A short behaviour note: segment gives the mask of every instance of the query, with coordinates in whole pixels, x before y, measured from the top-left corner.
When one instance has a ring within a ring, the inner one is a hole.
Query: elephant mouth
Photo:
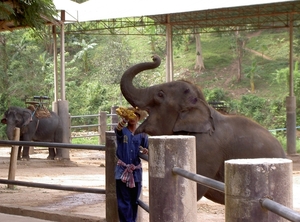
[[[145,119],[144,122],[143,121],[141,125],[139,125],[139,126],[135,131],[134,133],[135,135],[141,133],[146,133],[152,135],[150,133],[146,131],[147,119]]]
[[[148,115],[138,127],[135,131],[135,134],[144,133],[142,132],[149,134],[146,130],[148,122],[150,121],[148,121],[149,117],[149,113],[147,110]]]

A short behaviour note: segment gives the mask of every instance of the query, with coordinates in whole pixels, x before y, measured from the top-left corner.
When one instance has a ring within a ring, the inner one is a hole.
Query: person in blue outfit
[[[139,121],[141,121],[147,116],[147,112],[130,107],[130,110],[134,111],[136,117],[133,119],[124,118],[120,121],[115,129],[116,138],[117,142],[117,147],[116,154],[118,161],[115,170],[116,190],[118,209],[119,218],[120,222],[135,222],[137,217],[138,206],[137,201],[140,195],[142,187],[142,169],[141,160],[139,157],[139,153],[148,154],[148,138],[147,134],[143,133],[138,134],[134,135],[136,129]]]

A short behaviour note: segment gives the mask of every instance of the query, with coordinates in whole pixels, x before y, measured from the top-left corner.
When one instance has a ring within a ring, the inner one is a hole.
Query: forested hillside
[[[231,32],[213,33],[204,33],[200,35],[202,54],[205,69],[195,69],[196,55],[195,35],[175,35],[173,40],[174,50],[174,79],[185,79],[193,82],[201,87],[209,101],[225,101],[229,108],[229,113],[237,113],[251,117],[270,129],[285,127],[285,98],[288,94],[287,82],[289,49],[289,37],[287,30],[267,30],[235,33]],[[66,97],[68,101],[71,115],[92,114],[102,111],[109,111],[112,105],[128,105],[120,93],[119,82],[124,71],[130,66],[139,62],[150,61],[153,54],[158,54],[163,60],[162,64],[158,69],[145,72],[136,78],[135,84],[140,87],[161,83],[165,81],[165,36],[142,35],[114,35],[99,32],[86,34],[70,33],[66,34],[65,48],[66,86]],[[50,34],[42,39],[30,29],[11,32],[0,32],[0,99],[1,103],[0,112],[4,113],[7,107],[14,105],[25,106],[24,99],[36,95],[47,95],[53,99],[53,42]],[[298,68],[298,30],[295,30],[295,92],[299,96],[300,86],[300,76]],[[238,58],[241,58],[241,76],[238,75]],[[240,42],[242,47],[238,47]]]

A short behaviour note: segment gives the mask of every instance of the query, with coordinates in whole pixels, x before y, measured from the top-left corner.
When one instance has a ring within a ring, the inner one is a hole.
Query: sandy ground
[[[71,161],[54,161],[46,160],[47,152],[44,148],[36,148],[35,153],[31,155],[31,161],[18,161],[16,176],[16,180],[44,183],[99,188],[105,188],[105,151],[92,151],[70,150]],[[78,217],[75,221],[106,221],[101,219],[105,218],[105,195],[64,191],[18,186],[13,190],[7,189],[7,185],[0,184],[0,212],[4,210],[7,212],[8,207],[20,208],[24,210],[43,212],[44,217],[40,219],[47,219],[58,220],[46,215],[56,214],[63,215],[74,215]],[[225,222],[225,209],[223,205],[217,204],[206,199],[202,198],[197,204],[197,221],[204,221]],[[293,157],[293,180],[294,210],[300,212],[300,157]],[[0,179],[7,179],[9,164],[10,148],[6,148],[0,147]],[[147,203],[148,201],[148,182],[147,161],[142,164],[144,169],[143,194],[142,200]],[[145,222],[149,221],[147,212],[141,210],[141,214]],[[66,218],[61,221],[68,222]],[[74,218],[69,220],[74,221]]]

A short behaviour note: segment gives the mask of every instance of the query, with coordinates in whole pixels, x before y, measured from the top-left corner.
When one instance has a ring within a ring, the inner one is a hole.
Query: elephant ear
[[[187,108],[181,111],[178,116],[177,120],[173,129],[173,132],[178,132],[182,131],[186,132],[203,133],[209,133],[210,135],[214,132],[214,128],[213,119],[210,108],[209,107],[205,102],[201,101],[198,102],[200,103],[196,106]]]
[[[20,113],[19,111],[16,115],[17,126],[18,125],[26,126],[32,121],[32,117],[30,112],[26,110]]]
[[[3,124],[7,124],[7,117],[10,111],[8,109],[4,114],[3,118],[1,120],[2,125]]]
[[[23,125],[24,126],[25,126],[29,124],[32,120],[32,117],[31,112],[26,110],[25,112],[24,110],[22,114],[23,118],[23,122],[24,120]]]
[[[1,120],[2,125],[3,124],[7,124],[7,120],[6,117],[3,117]]]

